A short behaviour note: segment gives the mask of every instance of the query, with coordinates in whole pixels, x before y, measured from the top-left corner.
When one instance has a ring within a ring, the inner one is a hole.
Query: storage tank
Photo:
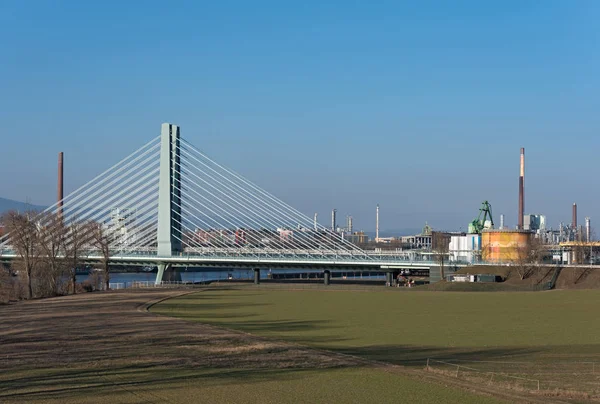
[[[524,230],[516,230],[506,229],[502,230],[484,229],[481,235],[482,260],[489,262],[512,262],[517,261],[525,253],[530,249],[532,232]]]

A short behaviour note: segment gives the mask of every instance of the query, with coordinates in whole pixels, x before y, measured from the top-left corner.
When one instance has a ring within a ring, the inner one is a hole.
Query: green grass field
[[[374,368],[341,368],[294,371],[283,369],[257,370],[237,369],[159,369],[116,371],[108,370],[100,372],[82,368],[76,378],[67,378],[55,371],[33,372],[16,371],[11,376],[15,378],[35,378],[52,381],[52,387],[45,387],[44,393],[39,394],[39,385],[33,385],[28,389],[13,389],[23,398],[15,399],[9,394],[11,386],[6,384],[0,389],[0,393],[9,393],[0,402],[5,403],[71,403],[75,404],[96,403],[211,403],[366,403],[374,402],[383,403],[401,402],[412,403],[478,403],[491,404],[505,402],[492,397],[478,395],[455,388],[448,388],[441,385],[423,382]],[[115,387],[107,388],[113,382]]]
[[[597,393],[600,380],[600,323],[597,318],[600,307],[600,290],[579,291],[466,293],[444,292],[383,292],[254,290],[250,287],[229,290],[209,290],[166,301],[152,308],[153,312],[226,327],[306,345],[393,363],[423,368],[428,358],[451,361],[480,370],[524,376],[541,380],[543,389],[559,388]],[[592,363],[597,361],[595,374]]]

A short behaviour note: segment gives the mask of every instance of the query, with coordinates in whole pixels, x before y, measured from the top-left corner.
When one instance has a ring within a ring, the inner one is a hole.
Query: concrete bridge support
[[[329,285],[331,281],[331,272],[329,270],[325,270],[324,273],[324,283],[325,285]]]
[[[441,267],[438,265],[431,265],[430,270],[429,277],[430,283],[435,283],[441,281],[442,279]]]
[[[254,284],[258,285],[259,283],[260,285],[260,269],[258,268],[254,268]]]
[[[393,286],[393,273],[391,272],[386,272],[386,286],[390,287]]]
[[[155,284],[160,285],[162,281],[178,282],[182,282],[181,271],[177,269],[170,264],[160,263],[158,266],[158,270],[156,279]]]
[[[155,281],[155,285],[160,285],[163,280],[164,274],[166,269],[167,270],[170,266],[170,264],[159,263],[157,266],[158,267],[157,276]]]

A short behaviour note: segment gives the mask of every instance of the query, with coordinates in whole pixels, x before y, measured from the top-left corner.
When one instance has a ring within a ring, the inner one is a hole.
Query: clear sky
[[[600,221],[597,153],[600,146],[600,1],[593,1],[302,1],[0,1],[0,119],[1,125],[0,196],[40,204],[52,204],[56,196],[56,152],[65,151],[66,191],[73,190],[159,134],[161,122],[180,124],[184,137],[219,162],[234,169],[307,214],[319,212],[322,223],[328,223],[330,208],[337,207],[340,221],[353,214],[355,228],[374,230],[376,203],[381,205],[382,230],[421,226],[427,221],[438,229],[465,229],[483,200],[491,201],[497,221],[503,212],[509,225],[516,225],[519,148],[526,147],[526,213],[545,213],[551,226],[570,221],[571,204],[578,201],[581,224],[585,215]]]

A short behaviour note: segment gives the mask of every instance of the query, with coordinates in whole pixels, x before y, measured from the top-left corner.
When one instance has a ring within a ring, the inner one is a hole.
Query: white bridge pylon
[[[295,259],[328,258],[334,259],[369,260],[368,256],[360,249],[323,226],[314,227],[313,220],[233,171],[214,161],[180,136],[180,128],[170,124],[163,124],[161,133],[157,247],[157,256],[171,256],[184,254],[205,256],[274,257]]]
[[[110,243],[110,255],[116,257],[153,257],[159,265],[162,258],[195,257],[199,266],[204,261],[223,259],[258,263],[267,261],[276,262],[372,262],[372,258],[340,235],[321,225],[314,226],[313,219],[295,209],[240,175],[213,160],[180,136],[180,127],[166,123],[161,127],[161,134],[63,199],[62,208],[56,203],[44,212],[59,212],[64,223],[91,222],[100,224]],[[0,238],[0,249],[10,248],[10,234]]]

